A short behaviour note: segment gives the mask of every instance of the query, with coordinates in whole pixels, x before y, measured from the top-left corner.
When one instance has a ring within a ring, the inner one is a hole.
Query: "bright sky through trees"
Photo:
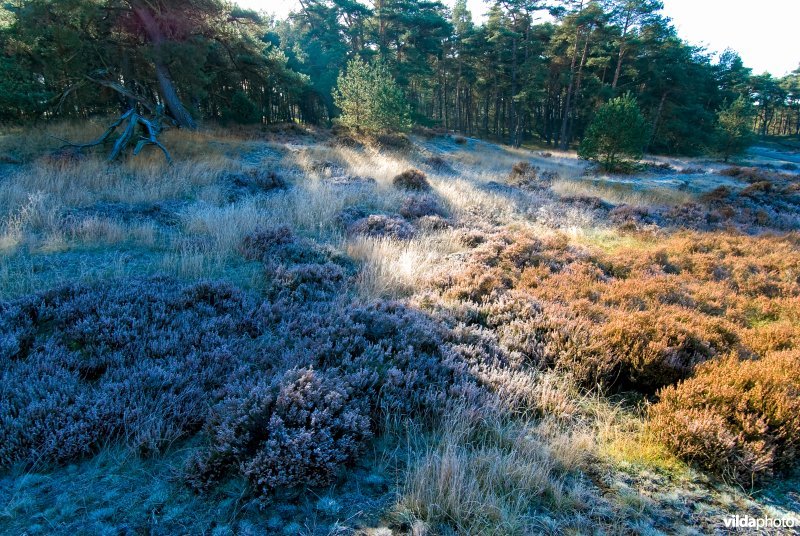
[[[729,47],[739,52],[745,63],[757,74],[767,71],[776,76],[782,76],[800,67],[800,51],[797,47],[797,22],[800,18],[800,0],[762,0],[756,4],[747,5],[743,0],[663,0],[666,14],[673,19],[681,37],[694,44],[702,44],[712,51],[721,51]],[[291,10],[297,9],[299,2],[295,0],[236,0],[240,6],[273,13],[282,18]],[[467,0],[476,22],[480,20],[490,4],[482,0]],[[443,0],[452,6],[453,0]]]

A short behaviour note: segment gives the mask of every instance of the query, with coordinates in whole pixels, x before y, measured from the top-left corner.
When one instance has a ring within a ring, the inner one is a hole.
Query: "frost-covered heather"
[[[360,451],[387,415],[436,413],[446,392],[459,382],[459,371],[443,359],[443,329],[423,314],[395,302],[362,306],[341,296],[348,268],[298,242],[284,229],[259,231],[241,244],[248,256],[262,256],[273,284],[269,300],[257,299],[223,283],[184,284],[164,278],[112,282],[93,286],[73,285],[1,304],[0,343],[2,370],[0,413],[0,466],[61,463],[89,455],[111,442],[121,442],[143,453],[154,453],[201,430],[209,439],[209,446],[187,469],[187,480],[198,486],[238,471],[247,476],[261,493],[277,487],[325,483]]]

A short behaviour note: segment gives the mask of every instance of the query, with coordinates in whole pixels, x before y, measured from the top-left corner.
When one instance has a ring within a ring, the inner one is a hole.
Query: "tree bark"
[[[669,95],[670,91],[665,91],[662,95],[656,112],[655,117],[653,124],[653,130],[646,150],[649,151],[650,147],[655,140],[656,136],[657,136],[660,125],[661,118],[666,100],[668,95]]]
[[[589,42],[593,28],[590,27],[587,33],[582,54],[577,73],[573,98],[573,108],[575,107],[575,103],[580,93],[581,87],[583,70],[585,66],[587,58]],[[572,133],[573,119],[572,115],[568,115],[567,117],[566,144],[568,148],[569,141],[572,139]]]
[[[134,5],[134,11],[137,17],[141,22],[150,41],[156,49],[155,60],[155,70],[161,92],[161,96],[167,109],[180,127],[191,129],[197,129],[197,124],[180,100],[168,69],[159,56],[159,50],[165,39],[161,28],[148,7],[136,1]]]
[[[612,89],[616,89],[621,72],[622,64],[626,51],[626,45],[627,35],[631,22],[631,11],[626,12],[626,16],[619,49],[618,58],[612,83]]]
[[[578,50],[578,42],[582,28],[578,26],[575,33],[575,40],[574,47],[571,59],[569,83],[568,85],[560,134],[559,139],[559,145],[564,150],[568,149],[569,142],[566,138],[569,118],[571,111],[575,79],[575,72]],[[578,14],[583,10],[583,2],[581,2],[579,7]]]

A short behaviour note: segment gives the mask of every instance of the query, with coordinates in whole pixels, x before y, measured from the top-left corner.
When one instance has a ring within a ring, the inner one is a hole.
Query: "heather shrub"
[[[736,335],[728,329],[724,322],[692,313],[690,309],[665,305],[657,311],[633,312],[622,315],[617,315],[598,332],[612,363],[619,363],[618,369],[627,384],[640,391],[651,392],[662,386],[671,384],[690,375],[696,366],[733,347],[738,341]]]
[[[667,223],[676,227],[680,227],[688,229],[701,230],[707,231],[712,229],[715,223],[720,220],[719,214],[710,211],[705,207],[697,203],[685,203],[674,207],[670,207],[663,215]]]
[[[105,287],[70,286],[2,304],[0,372],[2,376],[0,411],[0,467],[17,463],[60,462],[89,454],[109,440],[123,439],[133,447],[154,452],[202,424],[203,416],[198,411],[207,401],[208,394],[231,372],[236,354],[246,353],[255,332],[252,301],[229,285],[204,283],[185,287],[161,278]]]
[[[415,223],[418,228],[427,231],[440,231],[448,229],[452,227],[452,223],[443,217],[438,215],[426,215],[428,216],[423,216],[417,219]]]
[[[796,230],[800,228],[800,219],[797,215],[800,208],[800,198],[792,188],[792,182],[788,177],[778,174],[768,174],[764,171],[747,168],[733,168],[727,172],[751,183],[737,192],[726,186],[721,186],[701,196],[700,201],[713,209],[713,216],[720,221],[709,222],[712,229],[722,223],[735,226],[747,233],[762,232],[764,227],[776,230]]]
[[[514,164],[509,177],[514,178],[535,177],[537,173],[538,169],[530,164],[529,162],[522,161]]]
[[[230,390],[231,394],[212,408],[207,425],[211,441],[209,449],[190,460],[187,483],[198,489],[204,489],[235,465],[250,480],[258,493],[265,494],[278,487],[294,486],[300,483],[313,486],[327,483],[341,465],[353,458],[372,434],[369,397],[362,394],[370,390],[375,382],[375,373],[353,373],[343,375],[334,370],[326,373],[307,368],[291,370],[269,381],[247,379]]]
[[[750,196],[767,193],[771,192],[773,188],[772,182],[768,181],[758,181],[751,184],[745,188],[740,192],[741,195]]]
[[[466,247],[473,248],[478,246],[482,244],[487,240],[487,236],[485,232],[478,230],[468,229],[461,232],[459,236],[459,242]]]
[[[337,223],[345,229],[349,228],[353,223],[370,215],[367,209],[357,205],[353,205],[344,208],[337,214],[336,219]]]
[[[514,164],[506,182],[510,185],[524,189],[533,190],[540,190],[548,188],[554,180],[558,180],[559,176],[557,172],[548,170],[543,170],[524,161]]]
[[[429,167],[435,172],[446,174],[451,174],[456,172],[449,163],[443,157],[434,155],[430,157],[425,160],[425,164]]]
[[[0,304],[0,466],[62,463],[90,455],[108,443],[121,442],[143,453],[154,453],[201,432],[200,448],[187,467],[186,481],[201,490],[236,474],[246,477],[259,495],[276,488],[328,483],[340,467],[352,461],[387,416],[412,415],[422,419],[438,415],[447,392],[469,381],[464,368],[447,349],[446,330],[426,316],[397,303],[357,304],[346,297],[344,268],[336,263],[265,264],[271,283],[263,302],[224,284],[202,283],[188,286],[163,278],[90,286],[72,286]],[[256,249],[280,250],[297,242],[284,229],[259,232]]]
[[[376,143],[383,149],[396,150],[402,150],[406,151],[413,148],[413,144],[409,138],[405,134],[389,133],[384,133],[376,136],[375,139]]]
[[[724,176],[734,177],[750,183],[765,181],[767,176],[766,173],[756,168],[752,168],[734,166],[721,170],[719,173]]]
[[[589,210],[598,211],[609,211],[614,207],[596,196],[578,195],[574,196],[565,196],[561,198],[562,202],[575,206]]]
[[[706,172],[703,168],[695,167],[685,167],[681,169],[680,169],[679,173],[681,174],[688,175],[692,175],[705,174]]]
[[[417,169],[411,168],[399,174],[393,178],[393,185],[397,188],[402,190],[417,191],[427,191],[431,189],[425,173]]]
[[[727,202],[732,194],[731,188],[726,186],[719,186],[701,195],[700,200],[706,203],[712,204],[717,203]]]
[[[546,173],[542,173],[540,169],[532,165],[528,162],[523,161],[514,164],[508,178],[508,183],[513,186],[530,189],[536,189],[548,186],[554,177],[553,175]]]
[[[327,160],[312,163],[310,170],[324,177],[329,177],[341,175],[345,173],[345,169],[340,164]]]
[[[699,368],[695,376],[677,385],[665,388],[660,393],[660,399],[650,410],[650,425],[661,440],[680,456],[720,475],[746,485],[765,479],[780,471],[789,470],[796,465],[800,443],[800,383],[796,372],[800,366],[800,353],[793,351],[772,354],[757,360],[720,359],[706,364]]]
[[[290,244],[294,243],[294,237],[291,231],[287,226],[275,228],[258,228],[244,237],[239,246],[240,253],[248,260],[261,260],[274,249]]]
[[[276,189],[285,187],[286,183],[283,177],[273,170],[250,169],[242,172],[228,173],[221,175],[220,181],[228,201],[232,202],[244,197],[266,193]]]
[[[616,207],[609,212],[609,218],[610,222],[623,228],[634,230],[659,223],[657,217],[649,209],[645,207],[626,205],[621,205]]]
[[[402,218],[379,214],[373,214],[363,218],[359,219],[353,222],[347,229],[348,234],[355,235],[364,235],[374,237],[387,237],[399,239],[409,239],[413,237],[414,233],[414,229],[409,222]]]
[[[238,248],[241,255],[248,260],[258,260],[270,265],[289,264],[324,264],[333,262],[349,269],[351,265],[349,261],[329,248],[322,246],[311,240],[300,238],[294,235],[288,227],[259,227],[243,237]]]
[[[281,265],[273,266],[267,265],[267,270],[270,281],[270,295],[284,300],[301,302],[308,301],[319,301],[333,298],[337,293],[342,291],[347,275],[341,266],[331,262],[325,262],[324,264],[314,263],[297,264],[289,266]]]
[[[715,233],[686,233],[660,238],[658,247],[618,248],[610,252],[590,251],[572,246],[562,238],[539,239],[516,230],[506,233],[477,233],[468,258],[462,271],[445,273],[436,283],[444,299],[472,311],[462,319],[467,324],[486,327],[497,333],[497,344],[512,355],[539,366],[553,367],[569,373],[584,385],[601,384],[650,392],[690,376],[699,364],[733,352],[744,355],[794,347],[800,334],[796,326],[796,309],[791,306],[800,294],[800,283],[796,276],[800,263],[794,235],[753,237]],[[527,295],[531,305],[500,314],[511,296]]]
[[[399,210],[400,215],[408,219],[417,219],[426,216],[445,216],[446,214],[438,201],[433,195],[426,194],[420,195],[410,195],[405,198]]]
[[[444,349],[445,340],[442,328],[421,314],[396,303],[379,303],[368,306],[327,302],[327,307],[310,310],[301,302],[291,306],[287,315],[286,305],[278,300],[262,305],[262,313],[278,322],[276,327],[292,344],[276,355],[271,353],[241,364],[223,389],[218,404],[212,408],[204,429],[210,438],[210,444],[195,455],[187,468],[187,483],[199,490],[206,489],[227,476],[238,472],[248,477],[259,494],[275,488],[303,484],[320,485],[329,482],[339,467],[348,462],[364,447],[364,443],[380,426],[385,415],[414,415],[421,419],[439,414],[447,393],[467,381],[464,371]],[[270,369],[301,365],[284,373],[266,374]],[[302,311],[292,314],[295,307]]]
[[[416,124],[412,128],[412,132],[417,135],[421,136],[429,140],[437,137],[443,134],[443,130],[439,127],[433,128],[422,125]]]

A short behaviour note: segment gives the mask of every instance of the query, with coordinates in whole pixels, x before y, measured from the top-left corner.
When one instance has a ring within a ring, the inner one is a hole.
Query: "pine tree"
[[[741,96],[718,112],[718,124],[716,140],[716,149],[723,158],[727,162],[731,156],[741,153],[750,145],[753,136],[752,129],[754,114],[753,108],[748,99]]]
[[[411,125],[409,108],[402,91],[392,77],[387,67],[381,62],[366,63],[357,57],[348,62],[346,71],[339,76],[334,94],[335,105],[342,111],[339,121],[341,124],[371,132],[400,131],[408,130]]]
[[[629,93],[623,96],[615,98],[601,106],[588,128],[578,152],[579,156],[583,158],[597,160],[605,170],[610,171],[624,169],[629,160],[639,160],[642,156],[647,137],[648,131],[646,123],[633,96]]]

